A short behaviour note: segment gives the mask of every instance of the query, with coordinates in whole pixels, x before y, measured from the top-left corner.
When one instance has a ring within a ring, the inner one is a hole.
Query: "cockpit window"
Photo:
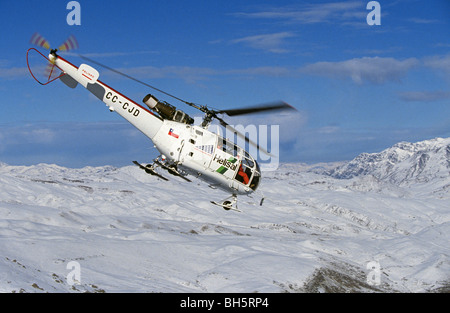
[[[247,166],[251,168],[255,167],[254,166],[254,162],[251,159],[247,158],[243,158],[243,163]]]
[[[239,153],[239,147],[223,138],[219,138],[218,147],[220,149],[223,151],[233,155],[235,158]]]
[[[248,185],[250,181],[252,174],[252,168],[248,167],[243,161],[239,166],[235,179],[244,184],[244,185]]]
[[[258,163],[255,161],[256,166],[254,171],[254,175],[251,181],[250,186],[251,189],[256,190],[259,184],[261,177],[260,169]]]
[[[258,187],[261,178],[260,169],[258,163],[249,155],[245,152],[236,174],[235,179],[254,190]]]

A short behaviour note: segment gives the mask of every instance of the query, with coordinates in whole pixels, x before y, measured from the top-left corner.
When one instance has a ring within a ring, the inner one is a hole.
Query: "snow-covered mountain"
[[[330,175],[336,178],[343,179],[351,178],[362,175],[369,175],[398,184],[403,184],[407,182],[426,182],[433,179],[447,179],[450,175],[450,138],[436,138],[431,140],[427,140],[415,143],[401,142],[379,153],[363,153],[351,161],[330,171]]]
[[[436,138],[431,140],[427,140],[415,143],[401,142],[379,153],[363,153],[351,161],[328,171],[327,174],[339,179],[347,179],[357,177],[370,176],[374,179],[400,186],[413,186],[428,190],[431,188],[430,192],[434,193],[441,196],[447,196],[450,189],[450,138]]]
[[[328,171],[328,165],[283,164],[277,171],[264,173],[260,189],[265,197],[264,206],[259,206],[260,195],[239,198],[238,205],[242,212],[226,211],[209,203],[229,196],[197,180],[187,183],[175,177],[166,182],[147,174],[135,166],[116,168],[110,166],[70,169],[54,165],[14,166],[0,163],[0,291],[9,292],[328,292],[448,291],[450,280],[449,243],[450,223],[449,190],[442,187],[448,183],[448,139],[438,139],[415,144],[402,143],[375,155],[365,155],[333,171],[333,176],[312,172],[320,168]],[[78,283],[70,284],[74,261],[79,267]]]

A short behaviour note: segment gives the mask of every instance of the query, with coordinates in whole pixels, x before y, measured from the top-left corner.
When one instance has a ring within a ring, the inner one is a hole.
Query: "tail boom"
[[[146,108],[140,105],[104,83],[98,80],[99,72],[87,64],[83,64],[77,67],[61,57],[50,53],[49,59],[57,65],[64,73],[71,77],[62,79],[65,84],[73,88],[79,83],[107,105],[110,111],[115,111],[143,133],[151,139],[157,134],[163,123],[163,121]]]

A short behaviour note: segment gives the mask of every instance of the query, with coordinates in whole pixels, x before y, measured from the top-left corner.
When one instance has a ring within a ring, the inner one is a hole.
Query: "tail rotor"
[[[42,85],[46,85],[50,83],[64,75],[63,71],[62,71],[46,56],[34,48],[30,48],[27,52],[27,62],[28,68],[32,76],[36,81]],[[51,49],[51,45],[47,39],[37,32],[30,38],[30,43],[37,47],[39,47],[50,51],[52,54],[58,51],[62,51],[66,52],[79,48],[78,43],[75,37],[71,35],[56,49]],[[35,71],[39,75],[34,75],[31,69],[30,65],[29,54],[31,51],[35,51],[41,56],[46,59],[46,65],[44,71],[41,66],[37,66]]]
[[[69,51],[74,50],[79,48],[78,43],[76,39],[73,35],[70,35],[66,40],[61,46],[59,46],[57,50],[62,51]]]
[[[47,50],[50,50],[50,45],[48,41],[42,36],[38,33],[36,32],[32,37],[30,41],[30,43],[31,43],[36,46],[41,47]]]
[[[79,48],[78,42],[77,42],[76,38],[72,35],[71,35],[54,51],[69,51],[74,50]],[[43,49],[50,50],[51,46],[48,40],[43,37],[42,35],[37,32],[31,37],[30,43],[38,47],[45,48]]]

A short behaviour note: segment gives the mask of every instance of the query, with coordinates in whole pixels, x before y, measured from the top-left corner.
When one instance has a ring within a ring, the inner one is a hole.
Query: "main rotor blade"
[[[160,89],[146,83],[125,73],[121,72],[117,70],[85,56],[80,54],[78,54],[78,56],[87,61],[95,64],[117,74],[125,77],[138,83],[164,94],[184,103],[193,107],[200,109],[196,104],[187,101],[173,95]]]
[[[215,118],[220,122],[220,123],[222,126],[230,130],[234,133],[239,137],[243,139],[250,144],[254,146],[259,150],[272,157],[274,157],[276,156],[269,152],[263,147],[262,147],[257,143],[253,141],[233,127],[226,122],[222,119],[218,117]]]
[[[282,101],[276,101],[278,102],[274,102],[264,105],[251,107],[235,109],[230,109],[217,111],[217,113],[224,113],[228,115],[229,116],[233,116],[263,112],[269,111],[288,110],[296,110],[294,107]]]

